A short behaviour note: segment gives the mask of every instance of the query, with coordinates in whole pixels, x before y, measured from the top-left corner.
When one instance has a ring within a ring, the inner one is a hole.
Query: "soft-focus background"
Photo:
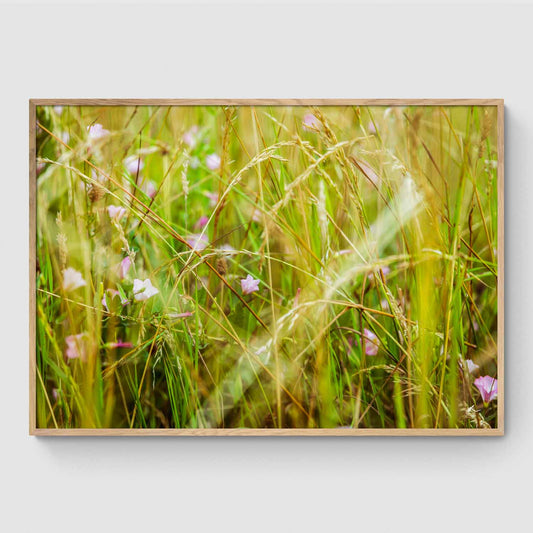
[[[351,7],[345,5],[271,8],[223,7],[156,8],[115,6],[2,8],[2,44],[4,118],[0,131],[4,198],[1,221],[3,299],[1,329],[3,430],[2,487],[8,495],[1,519],[3,529],[14,531],[87,531],[117,529],[136,531],[166,527],[229,530],[304,529],[314,531],[355,527],[381,531],[472,530],[489,524],[494,531],[527,526],[529,495],[521,483],[531,473],[533,432],[529,423],[533,403],[528,387],[532,369],[528,345],[531,318],[529,270],[533,257],[529,244],[533,137],[530,76],[523,58],[533,45],[529,25],[533,11],[528,6],[478,5],[470,6],[399,6]],[[316,97],[505,97],[507,106],[506,189],[507,204],[506,437],[497,439],[119,439],[39,439],[27,437],[27,98],[60,96],[217,97],[289,96]]]

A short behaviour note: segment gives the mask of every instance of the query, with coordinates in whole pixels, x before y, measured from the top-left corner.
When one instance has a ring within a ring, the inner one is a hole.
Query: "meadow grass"
[[[484,428],[497,426],[496,380],[497,376],[497,275],[498,213],[496,107],[233,107],[67,106],[37,108],[37,357],[36,361],[37,427],[46,428]]]

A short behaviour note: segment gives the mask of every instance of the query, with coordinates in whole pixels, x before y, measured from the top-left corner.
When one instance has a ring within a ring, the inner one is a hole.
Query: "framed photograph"
[[[30,434],[43,435],[504,435],[504,330],[504,100],[30,100]]]

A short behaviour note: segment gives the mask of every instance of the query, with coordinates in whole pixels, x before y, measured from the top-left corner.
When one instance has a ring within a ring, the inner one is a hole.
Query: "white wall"
[[[8,532],[62,532],[191,530],[312,531],[358,530],[407,532],[489,530],[527,530],[530,518],[533,429],[532,372],[532,244],[533,98],[532,88],[533,10],[530,6],[411,6],[302,5],[252,6],[71,6],[48,7],[0,6],[0,83],[3,105],[0,115],[0,246],[1,468],[0,530]],[[506,307],[506,437],[490,439],[458,438],[201,439],[171,438],[34,438],[27,436],[27,347],[28,343],[27,252],[27,110],[29,97],[98,97],[502,97],[506,99]]]

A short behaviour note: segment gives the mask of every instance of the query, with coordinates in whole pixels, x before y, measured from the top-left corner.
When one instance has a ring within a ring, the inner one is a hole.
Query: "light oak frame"
[[[29,221],[30,232],[29,245],[29,335],[29,434],[37,436],[500,436],[504,435],[504,99],[273,99],[264,99],[30,99],[29,104]],[[271,429],[234,428],[228,429],[166,429],[118,428],[100,429],[82,428],[68,429],[38,428],[36,424],[36,208],[36,110],[38,106],[205,106],[209,105],[254,106],[474,106],[497,106],[498,168],[498,245],[497,249],[498,265],[498,339],[497,343],[498,391],[498,428],[482,429],[385,429],[375,428]]]

